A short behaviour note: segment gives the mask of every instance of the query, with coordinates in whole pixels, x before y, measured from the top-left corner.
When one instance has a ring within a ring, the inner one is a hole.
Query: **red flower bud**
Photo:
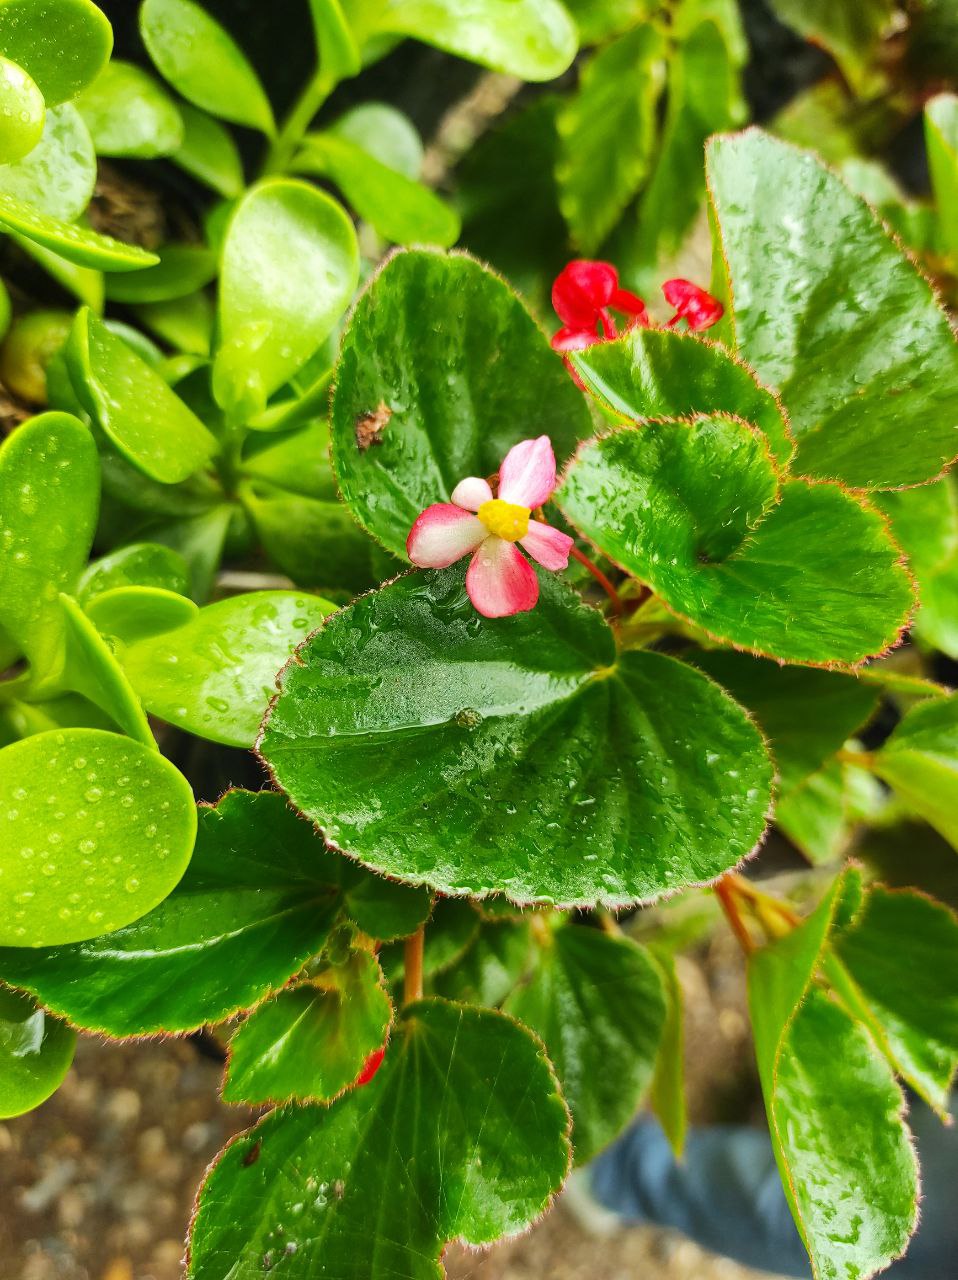
[[[373,1079],[380,1067],[385,1055],[385,1046],[373,1052],[367,1057],[360,1073],[356,1079],[355,1086],[361,1086],[367,1084]]]
[[[724,314],[724,307],[716,298],[689,281],[677,278],[665,282],[662,287],[667,302],[676,309],[676,313],[668,323],[668,327],[674,326],[679,320],[685,318],[690,331],[701,331],[714,325]]]

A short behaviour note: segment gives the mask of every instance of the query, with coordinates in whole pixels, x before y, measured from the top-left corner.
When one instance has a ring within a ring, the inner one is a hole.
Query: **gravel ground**
[[[194,1191],[208,1163],[231,1134],[249,1125],[256,1112],[220,1104],[216,1093],[221,1068],[186,1040],[113,1044],[82,1039],[74,1066],[58,1094],[35,1113],[0,1125],[0,1272],[1,1280],[182,1280],[183,1239]],[[632,1228],[600,1241],[586,1235],[561,1204],[525,1236],[479,1254],[453,1246],[446,1257],[450,1280],[584,1280],[601,1263],[603,1280],[754,1280],[759,1274],[710,1256],[671,1233]],[[755,1114],[756,1096],[742,995],[741,965],[730,940],[722,936],[696,961],[681,961],[681,976],[687,999],[687,1043],[696,1048],[688,1063],[689,1108],[697,1121]]]

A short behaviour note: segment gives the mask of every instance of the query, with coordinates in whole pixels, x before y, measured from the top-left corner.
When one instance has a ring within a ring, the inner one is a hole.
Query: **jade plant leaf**
[[[673,331],[635,328],[614,342],[599,344],[570,356],[587,389],[607,412],[625,421],[643,422],[701,414],[732,414],[758,427],[765,436],[774,459],[781,468],[787,467],[795,448],[781,400],[759,383],[750,369],[723,347],[700,336]]]
[[[150,57],[163,76],[187,101],[217,117],[272,134],[275,128],[271,107],[257,75],[243,52],[225,29],[192,0],[144,0],[140,10],[140,31]]]
[[[320,970],[314,976],[285,990],[254,1009],[232,1037],[222,1094],[225,1102],[261,1104],[292,1100],[320,1102],[332,1100],[357,1078],[370,1054],[383,1046],[392,1017],[392,1005],[382,983],[382,972],[375,957],[369,951],[353,950],[343,962]]]
[[[164,484],[175,484],[187,478],[207,463],[217,447],[214,437],[166,382],[125,340],[109,330],[87,307],[79,311],[65,349],[71,379],[79,399],[120,453],[145,474]]]
[[[865,1280],[902,1253],[917,1219],[917,1164],[903,1120],[904,1100],[889,1067],[864,1028],[812,981],[836,918],[844,909],[845,877],[836,882],[811,917],[786,937],[755,952],[749,959],[748,987],[757,1058],[773,1145],[787,1198],[816,1275]]]
[[[503,1008],[541,1036],[558,1077],[573,1118],[572,1138],[576,1163],[585,1163],[616,1137],[634,1115],[652,1079],[666,1008],[658,971],[644,949],[628,939],[609,937],[597,929],[565,924],[552,931],[529,980],[508,999]]]
[[[334,85],[345,79],[357,75],[361,69],[360,53],[349,24],[339,0],[310,0],[310,10],[316,42],[316,47],[323,78],[328,83]]]
[[[592,429],[586,404],[525,307],[503,281],[465,255],[411,251],[393,256],[360,298],[344,334],[332,410],[332,455],[342,495],[358,521],[392,553],[405,558],[405,540],[416,517],[431,503],[445,501],[461,478],[494,474],[509,448],[520,440],[546,431],[561,462]]]
[[[934,192],[941,247],[948,254],[958,256],[958,97],[950,92],[937,95],[926,103],[924,115],[925,136],[931,180]]]
[[[570,229],[573,241],[587,253],[595,253],[636,194],[649,169],[657,135],[657,105],[663,86],[666,39],[657,26],[642,22],[594,55],[583,68],[578,91],[569,98],[557,118],[561,154],[557,169],[561,209]]]
[[[950,697],[929,700],[912,707],[872,759],[872,768],[906,803],[910,809],[934,826],[958,850],[958,694]]]
[[[168,895],[180,878],[192,852],[197,820],[192,795],[184,777],[156,751],[115,733],[79,728],[41,733],[5,747],[0,754],[4,811],[0,844],[3,872],[0,944],[34,947],[78,941],[114,930],[142,916]]]
[[[275,678],[297,645],[336,607],[321,598],[288,591],[258,591],[229,598],[205,607],[183,626],[128,646],[120,656],[128,678],[150,712],[201,737],[235,746],[252,747],[268,703],[275,692]]]
[[[891,892],[878,885],[869,891],[862,912],[834,941],[837,957],[853,984],[850,993],[854,1011],[866,1022],[897,1072],[948,1122],[948,1094],[958,1061],[958,922],[950,909],[918,893]],[[848,996],[850,988],[843,983],[838,989]]]
[[[328,177],[339,187],[356,213],[371,224],[383,238],[392,243],[449,246],[459,237],[460,223],[457,213],[427,187],[386,165],[345,136],[330,132],[310,134],[297,154],[291,167],[296,171]]]
[[[372,1081],[328,1105],[294,1106],[276,1111],[224,1149],[201,1190],[190,1242],[188,1273],[192,1280],[219,1280],[233,1267],[254,1273],[279,1259],[290,1280],[312,1276],[322,1267],[342,1280],[436,1280],[442,1248],[452,1238],[479,1245],[523,1230],[545,1209],[566,1175],[569,1160],[568,1117],[551,1068],[534,1036],[503,1015],[430,998],[403,1008],[382,1065]],[[370,1231],[371,1205],[379,1216],[379,1230]]]
[[[95,80],[107,62],[113,45],[112,29],[103,12],[89,0],[5,0],[0,9],[0,54],[24,68],[37,84],[48,106],[53,106],[75,96],[84,86]]]
[[[90,131],[98,155],[147,159],[168,155],[176,151],[182,142],[184,127],[177,105],[161,85],[149,73],[132,63],[113,59],[98,77],[76,100],[76,106]]]
[[[123,670],[106,641],[80,607],[70,596],[60,593],[60,604],[63,612],[64,654],[63,668],[58,678],[58,686],[81,694],[107,714],[122,731],[151,748],[155,748],[155,742],[143,709]]]
[[[169,897],[137,921],[108,935],[70,945],[31,949],[11,947],[0,950],[0,977],[35,994],[44,1004],[85,1029],[122,1037],[191,1030],[208,1022],[219,1022],[283,987],[324,944],[345,903],[338,879],[338,858],[328,853],[310,827],[296,818],[276,794],[228,791],[215,807],[200,807],[195,851],[184,876]]]
[[[86,426],[69,414],[52,412],[33,418],[7,437],[0,448],[0,509],[3,513],[2,554],[0,558],[0,624],[17,649],[30,659],[38,683],[57,674],[62,661],[62,618],[57,592],[73,589],[86,560],[93,539],[99,504],[99,469],[96,447]]]
[[[219,122],[197,108],[181,103],[179,109],[183,127],[181,144],[171,158],[180,167],[226,199],[234,199],[243,194],[244,176],[242,163],[237,146],[230,133]]]
[[[364,102],[342,113],[324,132],[351,142],[385,166],[414,181],[420,177],[424,158],[424,150],[422,140],[415,126],[409,118],[390,104],[379,102]]]
[[[464,58],[532,82],[552,79],[567,69],[576,54],[577,43],[576,26],[559,0],[474,0],[466,6],[456,0],[375,0],[363,6],[357,34],[364,41],[376,36],[410,36]]]
[[[4,166],[22,159],[35,148],[43,133],[46,107],[42,93],[28,74],[17,64],[0,55],[0,165]]]
[[[835,485],[788,480],[780,486],[771,459],[755,429],[731,418],[718,416],[619,429],[582,447],[554,498],[566,516],[606,556],[652,587],[669,609],[726,643],[788,662],[854,664],[895,644],[910,615],[914,596],[912,584],[881,515]]]
[[[194,619],[198,612],[198,607],[192,600],[181,594],[156,587],[126,586],[100,593],[85,607],[85,613],[100,634],[128,646],[150,637],[182,627]]]
[[[104,271],[133,271],[152,265],[158,261],[156,255],[134,245],[125,243],[82,226],[43,213],[32,205],[10,195],[0,193],[0,227],[39,246],[76,265]]]
[[[184,594],[188,591],[188,568],[183,557],[170,548],[156,543],[142,542],[128,544],[91,562],[81,576],[76,594],[81,603],[85,605],[99,595],[118,588],[133,587],[149,587]]]
[[[584,905],[630,903],[715,878],[749,853],[764,830],[771,770],[759,733],[723,691],[686,665],[654,652],[631,652],[616,658],[612,633],[599,614],[551,576],[543,574],[537,611],[490,623],[475,613],[465,593],[461,570],[408,575],[341,611],[299,650],[287,669],[257,748],[294,804],[320,826],[329,840],[375,870],[452,894],[503,892],[512,900]]]
[[[268,396],[284,384],[316,351],[335,326],[350,303],[359,275],[359,254],[354,226],[342,207],[328,195],[301,181],[270,177],[250,189],[237,206],[229,223],[222,251],[219,310],[221,342],[214,369],[214,389],[219,403],[227,410],[252,414],[263,411]]]
[[[713,139],[707,150],[707,169],[719,250],[716,258],[728,292],[725,333],[763,381],[781,394],[798,441],[796,468],[804,474],[841,480],[855,487],[884,490],[933,479],[955,456],[955,422],[958,417],[958,345],[928,283],[889,236],[873,211],[813,155],[755,130]]]
[[[170,301],[196,292],[211,282],[217,274],[217,255],[206,246],[193,244],[169,244],[158,251],[159,263],[136,273],[111,277],[106,283],[106,295],[109,300],[122,303],[141,304]]]
[[[76,1032],[36,1006],[29,997],[0,988],[0,1120],[23,1114],[38,1106],[54,1093],[62,1082],[73,1060],[76,1038]]]
[[[48,110],[42,136],[29,155],[17,163],[0,165],[0,193],[32,206],[42,213],[65,222],[72,222],[86,209],[92,195],[96,179],[96,157],[88,129],[73,104],[65,104]]]

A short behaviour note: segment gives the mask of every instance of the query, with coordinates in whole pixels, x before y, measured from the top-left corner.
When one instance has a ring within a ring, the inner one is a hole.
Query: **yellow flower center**
[[[531,513],[529,508],[499,499],[493,499],[483,503],[478,510],[477,515],[490,533],[510,542],[515,542],[527,535]]]

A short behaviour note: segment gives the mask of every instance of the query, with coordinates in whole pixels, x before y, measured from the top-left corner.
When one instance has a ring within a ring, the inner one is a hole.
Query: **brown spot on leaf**
[[[375,410],[358,416],[355,425],[355,437],[357,446],[360,451],[365,451],[372,445],[377,445],[381,443],[381,436],[391,417],[393,412],[382,400]]]
[[[243,1167],[249,1167],[256,1163],[260,1156],[262,1141],[258,1140],[246,1154],[243,1158],[242,1163]]]

